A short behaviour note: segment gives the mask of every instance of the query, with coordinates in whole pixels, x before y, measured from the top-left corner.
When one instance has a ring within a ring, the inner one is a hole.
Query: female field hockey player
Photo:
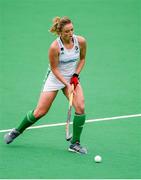
[[[78,152],[84,154],[88,153],[86,149],[80,145],[80,138],[85,121],[84,100],[83,91],[79,81],[79,75],[85,63],[86,47],[86,42],[84,38],[80,36],[74,34],[73,24],[71,20],[67,17],[55,17],[53,20],[53,24],[51,28],[50,27],[50,32],[58,35],[57,40],[53,41],[49,49],[49,57],[50,67],[47,74],[44,85],[43,89],[40,95],[39,101],[36,108],[33,110],[28,112],[23,120],[20,125],[9,133],[5,134],[4,139],[7,144],[11,143],[15,138],[22,134],[25,129],[32,125],[38,120],[46,114],[49,110],[59,90],[62,90],[65,96],[69,99],[69,94],[73,91],[74,96],[73,101],[73,106],[75,110],[75,113],[73,121],[73,135],[71,140],[71,144],[68,150],[74,152]],[[74,91],[72,87],[72,83],[74,87]]]

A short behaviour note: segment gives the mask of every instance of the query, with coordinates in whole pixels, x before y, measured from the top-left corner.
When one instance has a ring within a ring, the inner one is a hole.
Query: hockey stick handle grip
[[[74,85],[72,83],[71,87],[72,85],[72,91],[69,97],[69,107],[71,107],[72,106],[73,98]]]

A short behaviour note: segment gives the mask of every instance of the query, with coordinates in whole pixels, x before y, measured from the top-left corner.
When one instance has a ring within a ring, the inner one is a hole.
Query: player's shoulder
[[[83,36],[77,35],[77,38],[80,45],[85,45],[86,44],[86,40]]]
[[[55,40],[51,43],[50,47],[51,49],[55,49],[59,47],[58,46],[57,40]]]
[[[58,43],[57,40],[58,39],[54,40],[51,44],[49,49],[52,51],[58,51],[59,49]]]
[[[77,37],[80,48],[86,47],[86,40],[83,36],[77,35]]]

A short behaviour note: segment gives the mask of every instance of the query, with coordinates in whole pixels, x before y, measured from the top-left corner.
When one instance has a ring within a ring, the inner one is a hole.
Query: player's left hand
[[[75,73],[76,74],[73,74],[72,78],[71,76],[70,84],[73,84],[74,86],[74,90],[76,87],[78,83],[79,85],[79,75]]]

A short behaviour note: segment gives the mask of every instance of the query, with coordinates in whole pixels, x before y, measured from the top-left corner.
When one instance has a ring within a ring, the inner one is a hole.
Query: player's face
[[[72,39],[74,28],[73,30],[73,25],[74,24],[71,23],[67,24],[64,26],[62,30],[61,35],[64,39],[68,40]]]

